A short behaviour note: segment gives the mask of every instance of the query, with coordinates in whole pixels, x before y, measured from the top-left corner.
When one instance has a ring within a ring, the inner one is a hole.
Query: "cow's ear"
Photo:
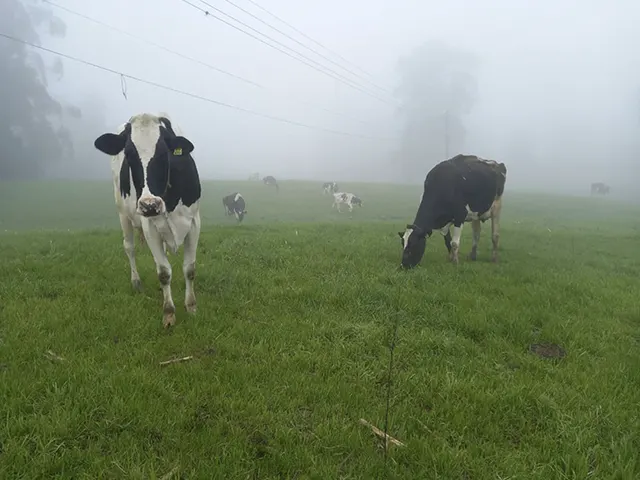
[[[397,232],[399,236],[401,239],[404,238],[404,232]]]
[[[189,154],[194,150],[194,145],[186,138],[182,136],[177,136],[166,140],[169,147],[173,152],[173,154],[177,156]]]
[[[94,142],[95,148],[108,155],[116,155],[120,153],[124,149],[126,141],[126,137],[124,132],[120,134],[106,133],[97,138]]]

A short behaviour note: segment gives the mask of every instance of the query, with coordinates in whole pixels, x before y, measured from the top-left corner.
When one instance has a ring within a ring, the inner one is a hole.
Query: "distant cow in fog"
[[[362,208],[362,200],[353,193],[339,192],[333,194],[334,200],[332,207],[335,207],[341,214],[341,210],[340,206],[343,204],[348,206],[350,212],[354,211],[352,206],[357,205]]]
[[[335,182],[325,182],[323,185],[323,193],[326,194],[332,194],[338,192],[339,187],[337,183]]]
[[[601,182],[591,183],[591,195],[598,194],[604,195],[609,194],[610,190],[609,186]]]
[[[235,192],[227,196],[223,197],[223,205],[225,209],[225,213],[228,217],[230,215],[234,215],[240,224],[247,213],[246,208],[245,201],[242,195],[237,192]]]
[[[267,176],[263,178],[263,183],[268,186],[275,186],[276,190],[279,191],[279,186],[276,180],[273,176]]]

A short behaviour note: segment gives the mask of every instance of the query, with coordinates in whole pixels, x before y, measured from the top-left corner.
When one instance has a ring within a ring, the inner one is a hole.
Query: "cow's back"
[[[485,160],[473,155],[458,155],[450,159],[440,162],[430,170],[425,179],[423,197],[429,204],[435,218],[443,218],[448,217],[450,213],[463,206],[474,212],[483,213],[488,212],[496,200],[500,198],[504,190],[506,176],[501,172],[507,168],[502,164]]]

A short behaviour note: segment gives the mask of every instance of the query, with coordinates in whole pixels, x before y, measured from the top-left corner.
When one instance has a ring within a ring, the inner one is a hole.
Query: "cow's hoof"
[[[476,252],[473,252],[473,251],[468,255],[468,259],[472,261],[476,261],[477,260],[477,256]]]
[[[190,304],[186,304],[185,307],[187,312],[191,314],[195,314],[197,310],[197,305],[196,303],[192,303]]]
[[[498,263],[498,259],[497,256],[492,256],[491,261],[493,263]]]
[[[174,326],[176,321],[175,314],[176,313],[165,313],[163,317],[163,324],[164,328],[168,328]]]
[[[142,292],[142,284],[140,279],[134,279],[131,281],[133,289],[137,292]]]

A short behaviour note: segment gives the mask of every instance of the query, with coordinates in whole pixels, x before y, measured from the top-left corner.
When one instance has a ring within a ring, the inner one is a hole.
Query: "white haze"
[[[428,40],[438,40],[473,53],[479,58],[477,103],[464,121],[467,134],[460,151],[504,161],[509,169],[508,181],[512,189],[521,189],[586,193],[592,181],[605,181],[616,191],[635,195],[640,132],[640,3],[620,0],[575,2],[564,0],[451,0],[447,2],[424,0],[305,0],[259,0],[260,4],[373,75],[377,84],[392,90],[398,86],[397,60]],[[112,130],[137,111],[169,112],[196,146],[195,155],[203,178],[245,178],[255,171],[281,179],[385,181],[399,179],[393,161],[399,153],[403,119],[394,108],[346,86],[199,12],[178,0],[113,0],[109,1],[59,0],[59,4],[269,87],[269,91],[256,88],[54,8],[53,12],[67,24],[66,37],[43,40],[46,46],[113,69],[199,95],[263,113],[336,130],[379,137],[375,140],[341,136],[268,120],[129,80],[125,99],[117,76],[66,60],[63,78],[50,86],[58,99],[79,103],[98,96],[104,104],[106,121]],[[338,69],[221,0],[208,0],[213,5],[332,68]],[[243,0],[233,1],[322,53],[329,54]],[[96,162],[96,171],[106,179],[109,174],[108,158],[97,152],[85,161]],[[313,104],[366,120],[367,124],[333,115],[293,101]],[[424,158],[424,174],[446,155],[443,145],[441,158]],[[102,132],[83,132],[89,145]],[[54,57],[41,53],[49,64]]]

